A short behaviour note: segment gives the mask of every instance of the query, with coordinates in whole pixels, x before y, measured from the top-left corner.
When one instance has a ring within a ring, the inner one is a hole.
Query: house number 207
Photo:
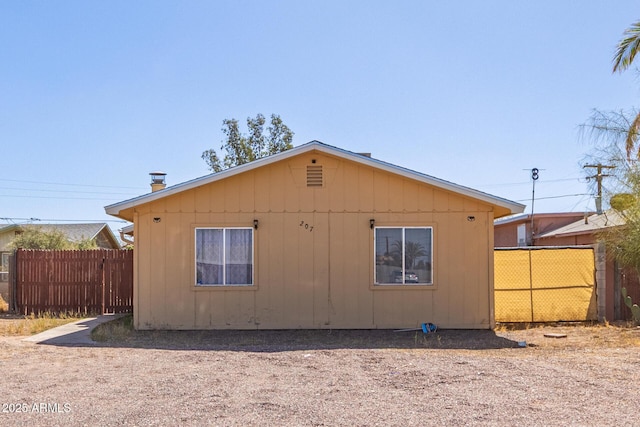
[[[301,221],[299,225],[300,227],[304,227],[304,229],[309,231],[310,232],[314,231],[313,230],[313,226],[309,224],[304,221]]]

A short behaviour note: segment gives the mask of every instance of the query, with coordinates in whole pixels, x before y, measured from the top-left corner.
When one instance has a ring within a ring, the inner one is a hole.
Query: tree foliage
[[[15,249],[33,249],[56,250],[75,250],[96,249],[97,245],[94,239],[85,239],[75,242],[69,241],[64,233],[58,230],[45,230],[37,226],[24,226],[21,231],[12,241],[9,246]]]
[[[624,205],[624,210],[617,211],[624,219],[624,225],[604,229],[600,234],[599,237],[605,244],[608,254],[618,261],[622,266],[635,268],[640,273],[640,204],[635,196],[634,198],[627,198]]]
[[[640,132],[640,110],[635,109],[626,111],[594,111],[588,122],[581,129],[595,142],[596,148],[590,159],[616,167],[610,171],[607,184],[611,207],[624,219],[624,225],[606,228],[598,236],[606,245],[608,254],[614,257],[621,265],[635,268],[640,271],[640,162],[640,147],[638,147],[638,139]],[[622,72],[631,67],[637,54],[640,50],[640,20],[625,30],[623,37],[619,42],[613,60],[613,72]]]
[[[400,240],[396,240],[392,245],[392,250],[391,254],[398,266],[402,266],[402,257],[403,249],[404,247],[405,261],[405,269],[413,269],[415,266],[415,260],[419,258],[428,255],[423,245],[417,242],[409,241],[406,241],[403,247],[403,242]]]
[[[628,191],[630,182],[634,179],[636,161],[640,160],[640,148],[637,143],[640,135],[640,110],[634,108],[629,110],[607,111],[594,110],[588,121],[581,126],[581,132],[595,143],[596,150],[588,157],[593,160],[615,166],[615,170],[611,171],[617,180],[610,194]],[[640,48],[640,20],[624,31],[623,37],[619,42],[613,60],[613,72],[621,72],[627,70],[632,64]]]
[[[624,31],[623,37],[619,42],[613,60],[613,72],[621,72],[626,70],[631,67],[637,54],[640,50],[640,21],[637,21]],[[638,139],[640,132],[640,113],[636,112],[633,116],[629,116],[629,122],[626,128],[625,144],[627,156],[630,160],[634,156],[640,160],[640,147],[638,147]]]
[[[623,219],[624,224],[605,228],[598,234],[598,239],[606,245],[608,255],[614,258],[621,266],[634,268],[640,273],[640,166],[635,162],[618,162],[623,171],[618,174],[619,182],[617,186],[618,191],[610,196],[609,204]]]
[[[582,134],[592,140],[600,152],[595,155],[602,156],[608,157],[604,160],[610,162],[623,163],[635,161],[640,155],[640,151],[637,151],[636,144],[639,129],[637,128],[640,123],[640,112],[636,109],[629,110],[607,111],[594,110],[586,123],[581,126],[581,130]]]
[[[632,194],[628,193],[617,193],[612,195],[609,202],[611,207],[612,208],[620,212],[623,212],[633,207],[633,206],[636,201],[636,196]]]
[[[618,44],[613,61],[613,72],[621,72],[629,68],[633,62],[637,53],[640,49],[640,21],[637,21],[624,31],[622,40]]]
[[[255,118],[247,117],[248,134],[243,134],[240,130],[238,121],[234,119],[223,119],[223,131],[225,138],[220,149],[226,152],[222,162],[213,148],[203,152],[201,157],[207,164],[210,170],[217,172],[252,161],[293,148],[292,142],[294,134],[283,122],[279,115],[272,114],[266,135],[264,134],[266,119],[262,114],[257,114]]]

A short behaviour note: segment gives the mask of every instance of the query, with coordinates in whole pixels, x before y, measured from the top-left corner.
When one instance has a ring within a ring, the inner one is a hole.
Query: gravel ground
[[[337,425],[360,426],[491,425],[569,425],[630,426],[639,424],[640,330],[635,328],[569,326],[497,332],[483,331],[441,331],[426,336],[419,332],[367,331],[135,332],[126,338],[89,347],[65,347],[27,343],[18,338],[0,338],[0,369],[2,373],[0,425],[139,425],[297,425],[306,426]],[[544,338],[547,332],[566,333],[567,338]]]

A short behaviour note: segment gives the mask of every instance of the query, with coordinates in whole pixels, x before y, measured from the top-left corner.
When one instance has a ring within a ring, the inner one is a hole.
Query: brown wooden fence
[[[27,314],[44,312],[117,313],[132,312],[133,282],[133,250],[24,250],[20,249],[15,252],[15,258],[12,263],[14,271],[11,275],[10,298],[15,311]]]

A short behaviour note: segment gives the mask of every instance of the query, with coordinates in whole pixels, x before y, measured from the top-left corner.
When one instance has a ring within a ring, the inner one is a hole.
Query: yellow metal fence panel
[[[595,269],[594,250],[589,247],[559,248],[537,248],[518,248],[496,249],[494,253],[494,262],[495,316],[497,322],[540,322],[563,321],[584,321],[597,319]]]

